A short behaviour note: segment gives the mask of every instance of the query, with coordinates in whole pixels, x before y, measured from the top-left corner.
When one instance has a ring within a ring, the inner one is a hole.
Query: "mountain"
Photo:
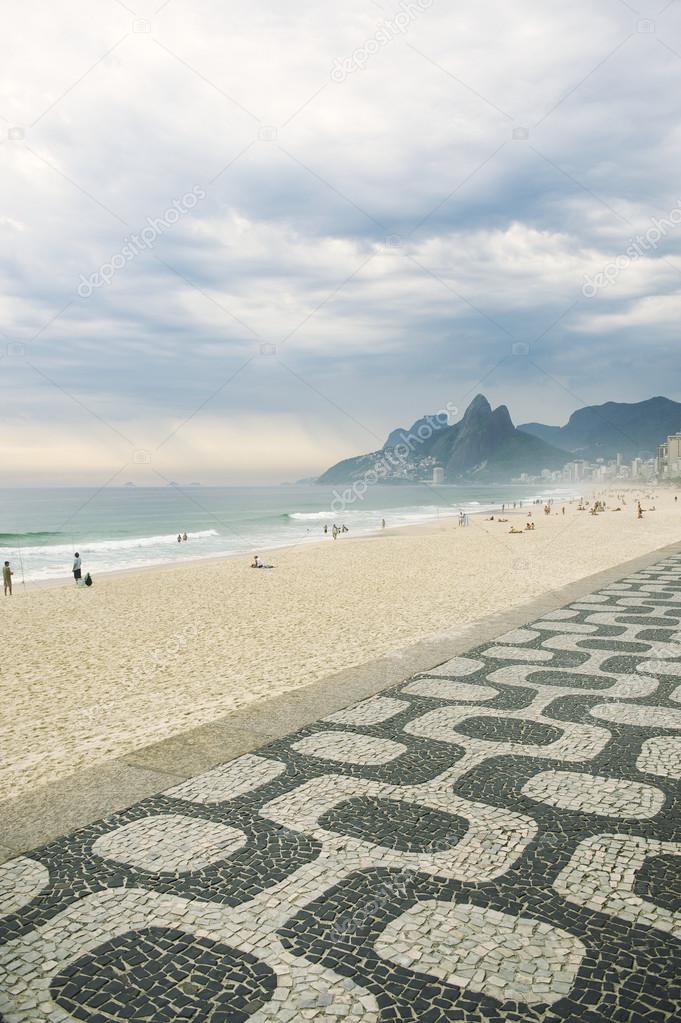
[[[493,410],[485,397],[479,394],[475,397],[458,423],[447,425],[442,416],[427,416],[417,421],[408,432],[402,429],[392,431],[382,449],[337,463],[319,477],[317,482],[327,484],[344,484],[353,482],[374,473],[381,482],[402,483],[430,480],[434,466],[443,467],[445,481],[470,480],[488,481],[511,478],[522,473],[537,474],[544,468],[560,469],[568,459],[567,454],[539,438],[514,427],[506,405]]]
[[[520,431],[538,438],[558,448],[588,460],[599,458],[614,458],[619,451],[625,458],[653,456],[658,446],[668,435],[681,431],[681,404],[661,396],[636,403],[622,403],[610,402],[597,406],[588,406],[573,412],[565,426],[557,427],[534,423],[523,424],[518,427]]]
[[[403,437],[413,434],[419,435],[419,430],[431,428],[436,421],[436,417],[427,415],[416,421],[409,429],[399,428],[391,431],[384,445],[384,449],[393,448],[403,441]]]

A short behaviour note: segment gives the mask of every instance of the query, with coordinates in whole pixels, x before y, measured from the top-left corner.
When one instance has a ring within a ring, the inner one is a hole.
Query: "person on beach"
[[[12,577],[13,573],[11,569],[9,561],[5,561],[3,567],[3,576],[4,596],[12,595]]]
[[[187,542],[188,538],[186,531],[182,534],[182,540]]]
[[[265,569],[273,569],[275,566],[271,564],[266,564],[262,562],[258,555],[255,555],[250,567],[252,568]]]
[[[384,518],[382,518],[381,523],[381,528],[384,529],[386,528],[386,523]]]
[[[328,533],[328,524],[324,524],[323,531],[326,536]]]
[[[178,544],[182,542],[182,537],[180,533],[178,533],[177,540]]]
[[[78,586],[81,578],[81,560],[80,556],[77,551],[74,556],[74,560],[72,570],[76,586]]]

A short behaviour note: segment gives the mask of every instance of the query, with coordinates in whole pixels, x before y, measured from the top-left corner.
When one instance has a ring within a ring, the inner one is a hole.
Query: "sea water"
[[[80,552],[84,573],[122,570],[234,554],[249,556],[267,549],[329,539],[333,524],[348,526],[350,537],[379,531],[383,518],[389,527],[413,524],[465,512],[497,512],[503,504],[571,496],[570,492],[552,487],[541,493],[536,485],[375,485],[362,496],[351,493],[350,500],[338,500],[345,490],[309,484],[253,487],[199,486],[0,489],[0,560],[11,560],[16,583],[69,578],[74,551]],[[177,543],[177,535],[187,531],[189,541]]]

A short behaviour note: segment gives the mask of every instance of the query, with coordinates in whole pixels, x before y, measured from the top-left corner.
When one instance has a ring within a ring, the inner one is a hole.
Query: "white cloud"
[[[149,33],[122,4],[75,1],[50,7],[28,0],[10,18],[11,46],[0,69],[0,146],[5,214],[1,221],[0,310],[6,342],[32,340],[30,358],[47,380],[14,358],[1,361],[9,426],[38,389],[37,422],[52,419],[71,436],[83,412],[62,388],[103,416],[132,425],[144,407],[159,426],[191,412],[264,341],[284,345],[285,358],[309,386],[286,374],[244,373],[223,412],[226,419],[267,405],[273,415],[301,415],[311,429],[330,429],[340,450],[348,446],[347,418],[333,411],[333,402],[373,420],[380,409],[380,433],[456,391],[461,394],[499,364],[494,384],[522,419],[539,416],[545,400],[502,361],[511,338],[535,338],[579,297],[584,274],[596,272],[678,200],[676,171],[681,145],[673,114],[680,61],[673,54],[681,23],[678,4],[656,15],[655,34],[636,30],[654,8],[641,0],[638,15],[623,4],[485,1],[462,8],[437,0],[342,83],[329,76],[335,61],[348,57],[401,9],[395,0],[382,8],[357,0],[344,5],[303,2],[168,4],[156,14],[152,2],[134,4]],[[541,343],[548,369],[580,394],[594,383],[553,337],[588,338],[595,359],[616,345],[637,352],[636,330],[644,331],[648,360],[629,367],[643,393],[679,390],[679,371],[667,354],[677,311],[675,272],[662,257],[681,265],[679,238],[672,233],[657,253],[633,264],[594,303],[582,305]],[[120,251],[125,238],[195,185],[206,189],[206,200],[86,301],[76,295],[79,281]],[[265,444],[253,451],[250,465],[265,478],[274,471]],[[599,399],[616,398],[629,380],[601,380]],[[27,450],[18,436],[23,466],[42,465],[39,443]],[[82,450],[76,461],[110,465],[97,448]],[[198,419],[215,415],[210,403]]]
[[[633,301],[619,310],[605,313],[597,313],[591,316],[582,324],[582,328],[594,332],[607,333],[632,328],[671,328],[676,334],[681,320],[681,291],[670,294],[647,296],[641,299]],[[642,330],[639,335],[642,344],[649,345],[650,330]]]

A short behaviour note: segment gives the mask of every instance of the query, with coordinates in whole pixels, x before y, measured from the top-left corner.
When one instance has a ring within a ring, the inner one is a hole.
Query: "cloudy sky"
[[[1,410],[0,461],[4,483],[194,479],[229,482],[274,482],[317,473],[340,457],[378,447],[389,430],[451,403],[462,409],[477,391],[508,405],[514,420],[562,423],[574,408],[611,399],[635,401],[660,393],[681,399],[681,207],[680,160],[681,3],[643,0],[516,1],[375,0],[270,2],[67,0],[55,6],[27,0],[13,8],[0,62]]]

